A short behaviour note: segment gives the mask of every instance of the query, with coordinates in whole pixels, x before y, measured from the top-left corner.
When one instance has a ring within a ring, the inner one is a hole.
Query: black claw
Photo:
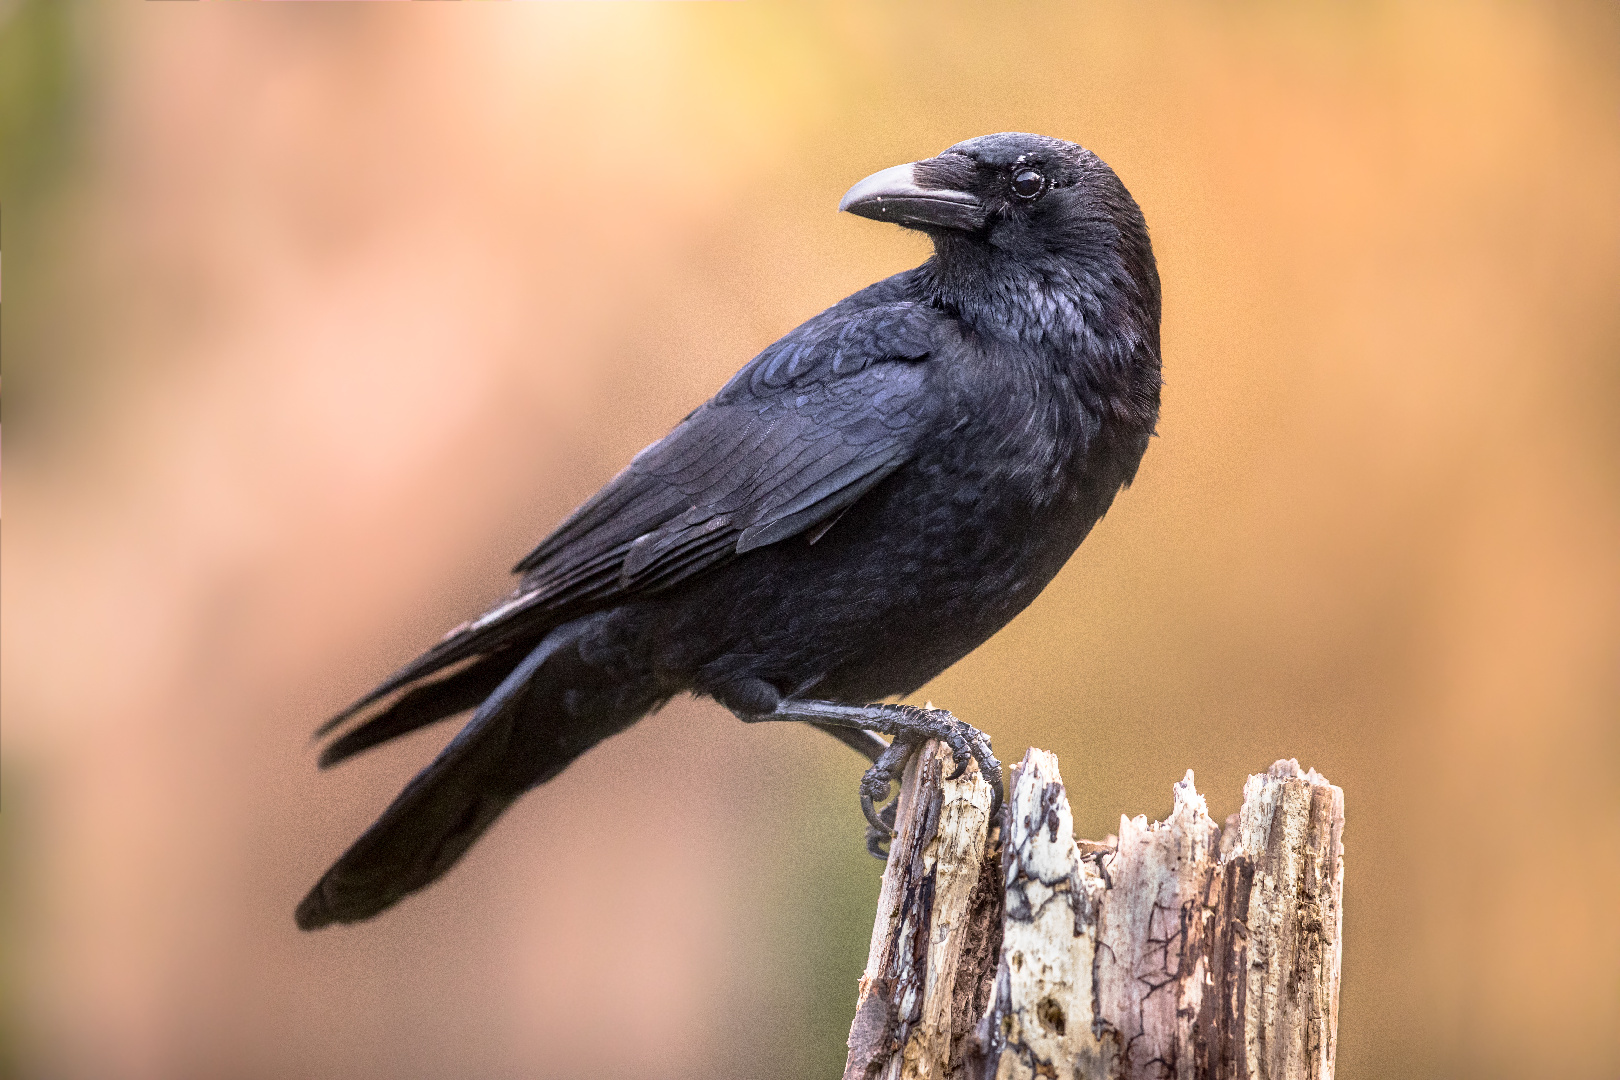
[[[893,780],[902,775],[905,764],[913,749],[911,740],[897,736],[874,764],[863,776],[860,787],[863,812],[876,829],[887,835],[893,835],[892,823],[894,819],[892,807],[888,814],[888,824],[877,816],[873,803],[887,799]]]
[[[946,779],[956,780],[965,772],[968,761],[977,756],[963,730],[975,731],[944,712],[936,712],[933,717],[942,729],[939,737],[951,748],[955,769]]]
[[[875,809],[875,803],[887,799],[894,779],[902,775],[905,764],[914,748],[912,740],[897,736],[880,756],[878,760],[862,777],[860,792],[862,810],[871,826],[868,832],[868,850],[877,855],[876,844],[893,836],[898,797],[888,805],[881,814]]]
[[[863,786],[860,797],[863,812],[871,826],[872,830],[881,834],[886,837],[892,836],[893,832],[882,820],[875,809],[872,796]]]
[[[889,849],[883,845],[890,841],[895,831],[894,827],[897,815],[898,799],[883,807],[878,816],[883,826],[882,830],[870,827],[866,831],[866,846],[869,853],[874,857],[887,862]]]
[[[875,750],[883,744],[876,736],[846,741],[867,753],[877,752],[877,760],[862,778],[860,797],[863,814],[868,821],[867,848],[875,857],[888,858],[882,844],[893,837],[897,798],[880,812],[876,805],[887,798],[894,780],[900,776],[912,751],[930,738],[943,742],[950,748],[955,768],[946,779],[958,780],[965,774],[969,761],[976,761],[992,792],[992,816],[998,814],[1004,804],[1002,765],[993,754],[989,737],[943,710],[906,705],[878,704],[856,707],[825,701],[783,700],[770,714],[742,715],[745,720],[800,720],[834,731],[845,729],[879,732],[893,737],[885,750]]]

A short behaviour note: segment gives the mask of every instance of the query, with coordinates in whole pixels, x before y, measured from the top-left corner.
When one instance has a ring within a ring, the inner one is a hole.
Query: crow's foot
[[[992,790],[992,816],[1000,810],[1004,770],[992,751],[989,737],[943,710],[898,704],[845,705],[826,701],[782,699],[773,712],[741,716],[748,722],[777,721],[801,721],[826,729],[862,730],[890,735],[893,740],[863,777],[859,791],[862,809],[870,825],[867,849],[882,858],[880,844],[894,834],[894,802],[880,814],[874,805],[887,797],[891,784],[900,779],[905,763],[915,748],[932,738],[949,745],[956,767],[947,779],[958,779],[974,759]]]
[[[885,806],[878,812],[879,825],[868,825],[866,831],[866,848],[869,854],[881,861],[887,861],[889,850],[887,846],[893,838],[898,798]]]
[[[894,833],[895,813],[899,796],[885,808],[886,818],[875,809],[875,804],[888,799],[891,785],[900,781],[907,761],[918,744],[912,740],[896,736],[878,759],[864,774],[859,787],[861,808],[869,824],[867,850],[875,852],[874,843],[888,840]],[[874,842],[874,833],[880,839]]]

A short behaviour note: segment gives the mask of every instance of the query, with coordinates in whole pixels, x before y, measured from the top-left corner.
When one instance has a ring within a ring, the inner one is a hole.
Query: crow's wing
[[[719,531],[729,534],[740,553],[796,534],[848,505],[876,480],[862,481],[876,471],[885,474],[904,460],[921,419],[918,393],[924,372],[915,363],[935,350],[945,317],[937,309],[920,303],[902,302],[869,307],[837,319],[838,308],[788,334],[744,368],[710,401],[688,416],[670,435],[640,452],[630,466],[583,506],[514,569],[525,574],[524,590],[572,580],[571,572],[631,543],[619,560],[621,587],[674,583],[657,577],[687,544]]]
[[[329,724],[325,731],[373,701],[452,664],[495,650],[558,620],[627,598],[657,592],[759,547],[793,537],[839,514],[907,460],[928,417],[922,360],[958,340],[944,312],[914,300],[861,304],[859,293],[789,333],[745,366],[714,398],[696,410],[662,440],[648,447],[514,568],[524,576],[514,594],[485,614],[462,626]]]

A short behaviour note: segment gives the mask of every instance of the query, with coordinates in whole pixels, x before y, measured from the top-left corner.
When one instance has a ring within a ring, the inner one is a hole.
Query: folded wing
[[[485,614],[464,625],[325,726],[323,734],[377,700],[457,663],[505,651],[574,616],[633,597],[659,592],[764,545],[781,542],[833,519],[906,461],[929,420],[921,388],[929,357],[950,349],[952,330],[942,311],[918,301],[863,302],[858,294],[788,334],[749,363],[710,401],[693,412],[665,438],[647,449],[514,568],[523,576],[514,594]]]

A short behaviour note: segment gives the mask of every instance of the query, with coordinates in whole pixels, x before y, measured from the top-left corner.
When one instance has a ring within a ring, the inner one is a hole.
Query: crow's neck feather
[[[1156,422],[1160,393],[1158,277],[1149,247],[1121,241],[1118,228],[1108,225],[1077,236],[1073,254],[1007,251],[976,240],[936,237],[936,255],[918,270],[929,300],[958,317],[974,334],[1013,344],[1052,360],[1057,375],[1068,377],[1083,401],[1103,418],[1151,432]]]

